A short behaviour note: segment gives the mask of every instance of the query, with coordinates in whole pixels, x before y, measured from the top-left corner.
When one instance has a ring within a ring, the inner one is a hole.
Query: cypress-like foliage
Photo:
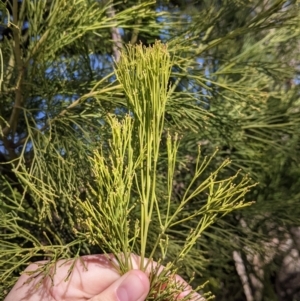
[[[299,122],[299,88],[297,78],[299,74],[299,2],[282,0],[228,1],[130,1],[122,2],[85,0],[19,1],[0,1],[0,272],[0,290],[3,298],[28,262],[45,258],[51,263],[58,259],[99,252],[135,252],[145,257],[149,256],[173,263],[169,268],[175,274],[175,265],[187,280],[192,278],[195,287],[209,281],[202,291],[212,291],[217,300],[297,300],[297,285],[288,280],[291,275],[298,276],[286,264],[294,250],[299,250]],[[191,228],[198,233],[190,250],[185,243]],[[210,202],[215,205],[215,218],[206,220]],[[118,226],[129,230],[124,234],[129,240],[126,244],[118,234]],[[116,217],[115,212],[126,207],[129,215]],[[240,196],[245,195],[245,203],[233,202]],[[129,268],[120,259],[122,273]],[[236,208],[255,202],[251,206],[232,212]],[[176,213],[177,217],[168,224],[168,218]],[[148,227],[146,222],[152,214],[152,224]],[[98,219],[104,215],[107,219],[100,224]],[[185,256],[176,262],[183,249]],[[184,209],[177,211],[184,201]],[[246,195],[249,186],[254,186]],[[233,180],[237,185],[229,186]]]

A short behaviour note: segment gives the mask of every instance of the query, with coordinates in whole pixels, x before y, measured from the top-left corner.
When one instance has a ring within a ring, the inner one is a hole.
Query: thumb
[[[139,270],[132,270],[125,274],[117,280],[107,288],[99,294],[90,299],[89,301],[144,301],[149,293],[150,285],[148,277],[146,274]]]

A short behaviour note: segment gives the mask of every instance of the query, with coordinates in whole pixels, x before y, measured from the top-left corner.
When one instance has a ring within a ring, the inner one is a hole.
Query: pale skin
[[[108,257],[104,255],[90,255],[81,257],[81,260],[77,259],[74,266],[73,271],[67,281],[65,280],[73,260],[67,261],[61,260],[56,263],[56,270],[53,277],[53,284],[48,276],[41,281],[43,275],[36,276],[32,281],[28,282],[30,275],[25,272],[35,271],[40,264],[45,264],[46,262],[42,261],[29,265],[19,279],[4,301],[88,301],[144,301],[148,294],[150,286],[148,275],[152,265],[149,265],[148,271],[144,272],[138,269],[140,261],[140,257],[132,254],[131,256],[133,269],[122,276],[121,277],[111,260],[113,256]],[[187,289],[179,295],[178,299],[182,298],[191,291]],[[176,276],[175,282],[185,283],[181,276]],[[42,284],[36,288],[37,283]]]

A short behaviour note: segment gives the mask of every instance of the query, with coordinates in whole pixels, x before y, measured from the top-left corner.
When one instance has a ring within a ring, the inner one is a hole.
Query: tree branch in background
[[[115,62],[119,62],[121,53],[120,51],[122,48],[122,40],[121,35],[118,28],[116,27],[112,27],[111,30],[112,39],[113,43],[113,55]],[[110,19],[114,19],[115,17],[115,11],[112,5],[110,5],[107,10],[107,15]]]
[[[130,43],[133,45],[137,42],[138,34],[139,30],[136,28],[134,28],[132,34]],[[137,21],[137,25],[140,25],[141,23],[141,19],[140,17]]]
[[[233,251],[233,259],[235,263],[236,270],[241,280],[245,296],[247,301],[254,301],[254,299],[252,293],[250,284],[245,265],[241,256],[241,253],[238,251]]]
[[[11,140],[13,141],[17,125],[19,115],[21,107],[22,107],[23,99],[21,88],[22,83],[23,79],[24,71],[22,58],[20,40],[20,30],[18,22],[18,0],[13,0],[13,18],[12,27],[14,39],[14,51],[17,70],[18,73],[15,88],[15,100],[12,112],[7,126],[3,130],[3,135],[6,136],[11,132],[12,136]]]

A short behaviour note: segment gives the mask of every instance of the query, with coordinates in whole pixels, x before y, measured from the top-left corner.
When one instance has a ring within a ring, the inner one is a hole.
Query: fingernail
[[[121,284],[117,289],[116,293],[119,300],[120,301],[133,301],[137,300],[145,293],[145,289],[144,285],[142,281],[138,276],[134,274],[130,274],[125,278]]]

